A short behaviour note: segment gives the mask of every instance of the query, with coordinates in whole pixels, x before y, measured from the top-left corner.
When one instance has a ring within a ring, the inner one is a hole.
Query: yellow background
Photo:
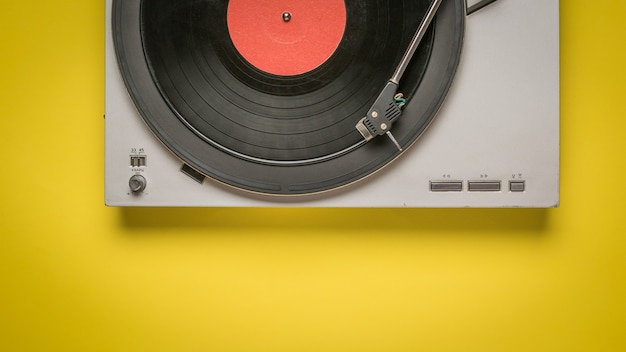
[[[626,0],[561,0],[562,191],[560,208],[545,210],[471,210],[193,209],[112,209],[103,206],[104,1],[18,1],[2,0],[0,16],[0,350],[156,351],[160,350],[271,351],[626,351],[626,172],[624,150],[626,146]]]

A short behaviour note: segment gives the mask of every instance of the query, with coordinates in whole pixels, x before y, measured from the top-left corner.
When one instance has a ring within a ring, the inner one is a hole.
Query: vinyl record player
[[[310,1],[194,0],[107,0],[106,43],[105,204],[112,206],[336,207],[555,207],[559,201],[559,0],[417,0],[404,2],[351,0]]]

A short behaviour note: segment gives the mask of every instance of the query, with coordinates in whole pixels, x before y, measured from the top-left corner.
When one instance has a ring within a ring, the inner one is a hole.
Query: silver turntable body
[[[420,138],[393,161],[378,171],[346,186],[318,193],[301,195],[269,195],[237,189],[209,178],[193,177],[180,170],[184,163],[156,138],[140,116],[127,91],[116,60],[111,24],[112,0],[107,0],[106,59],[105,170],[105,203],[110,206],[204,206],[227,207],[556,207],[559,202],[559,0],[501,0],[467,16],[461,60],[451,87],[437,116]]]

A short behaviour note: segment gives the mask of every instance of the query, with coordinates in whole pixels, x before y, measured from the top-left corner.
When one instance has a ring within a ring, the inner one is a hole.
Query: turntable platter
[[[345,15],[333,19],[341,28],[341,37],[332,31],[327,57],[296,74],[270,69],[248,55],[246,44],[236,44],[234,30],[247,30],[245,21],[229,23],[229,3],[225,1],[184,0],[173,2],[165,0],[113,1],[112,28],[117,58],[126,86],[142,117],[157,137],[186,164],[203,174],[239,189],[270,194],[307,194],[333,189],[359,180],[387,165],[402,153],[386,139],[376,139],[366,143],[354,126],[363,117],[395,69],[431,1],[394,2],[390,1],[345,1]],[[464,30],[465,1],[456,0],[443,3],[430,29],[417,51],[400,85],[408,104],[394,127],[394,134],[404,151],[425,131],[443,102],[459,63]],[[286,12],[277,10],[277,18]],[[298,21],[295,12],[290,20]]]

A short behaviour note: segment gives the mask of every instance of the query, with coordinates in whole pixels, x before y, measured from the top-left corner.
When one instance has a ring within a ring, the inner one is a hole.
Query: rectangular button
[[[501,190],[501,181],[468,181],[468,190],[472,192],[497,192]]]
[[[509,188],[510,192],[524,192],[525,190],[525,181],[509,181]]]
[[[463,182],[461,181],[431,181],[430,184],[430,190],[433,192],[461,192],[463,189]]]

